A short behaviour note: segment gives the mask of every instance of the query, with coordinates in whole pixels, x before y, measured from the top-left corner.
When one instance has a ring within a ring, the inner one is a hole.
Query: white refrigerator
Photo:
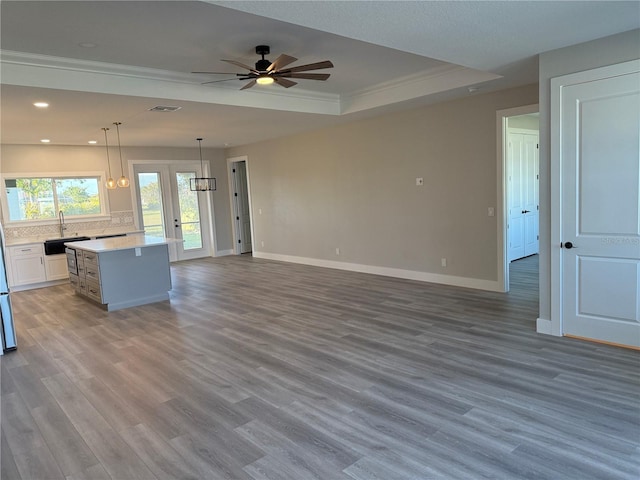
[[[0,309],[2,332],[1,330],[2,348],[1,354],[10,351],[15,350],[17,347],[10,296],[8,284],[6,268],[5,243],[4,232],[0,224]]]

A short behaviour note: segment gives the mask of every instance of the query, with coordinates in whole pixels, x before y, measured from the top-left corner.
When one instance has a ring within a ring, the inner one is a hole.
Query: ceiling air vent
[[[160,106],[155,106],[149,109],[149,111],[158,112],[173,112],[178,110],[182,108],[183,107],[175,106],[168,106],[158,105]]]

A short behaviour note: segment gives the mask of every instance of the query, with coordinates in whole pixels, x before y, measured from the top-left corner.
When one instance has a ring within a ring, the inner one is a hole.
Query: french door
[[[180,241],[169,248],[171,261],[198,258],[211,255],[211,243],[207,202],[209,193],[190,191],[190,179],[200,175],[198,163],[180,162],[180,165],[150,164],[135,164],[134,168],[138,215],[141,226],[146,235],[176,239]]]

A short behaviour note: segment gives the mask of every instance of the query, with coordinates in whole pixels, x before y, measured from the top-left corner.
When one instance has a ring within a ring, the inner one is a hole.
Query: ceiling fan
[[[335,66],[329,61],[323,61],[315,63],[285,68],[288,65],[296,61],[297,58],[282,53],[274,62],[271,62],[264,57],[270,53],[270,47],[266,45],[257,45],[255,50],[262,58],[255,63],[255,68],[233,60],[220,60],[248,70],[248,73],[208,72],[191,72],[197,74],[205,74],[234,75],[238,78],[211,81],[202,83],[205,84],[222,82],[232,80],[252,80],[245,85],[240,89],[242,90],[250,88],[257,84],[264,85],[275,83],[285,88],[291,87],[297,84],[292,78],[299,79],[308,79],[326,81],[330,76],[330,74],[324,73],[303,73],[308,71],[329,68]]]

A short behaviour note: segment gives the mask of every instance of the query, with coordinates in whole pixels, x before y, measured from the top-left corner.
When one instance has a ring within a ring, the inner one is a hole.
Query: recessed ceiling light
[[[35,102],[33,105],[39,108],[45,108],[49,106],[49,104],[45,102]]]
[[[83,48],[95,48],[97,45],[95,43],[87,42],[82,42],[77,45]]]
[[[97,144],[97,141],[95,140],[91,140],[87,142],[90,144]]]
[[[49,139],[41,139],[40,141],[43,143],[49,143],[52,141]]]
[[[156,112],[174,112],[182,108],[183,107],[177,106],[173,106],[159,105],[153,107],[149,109],[149,111]]]

